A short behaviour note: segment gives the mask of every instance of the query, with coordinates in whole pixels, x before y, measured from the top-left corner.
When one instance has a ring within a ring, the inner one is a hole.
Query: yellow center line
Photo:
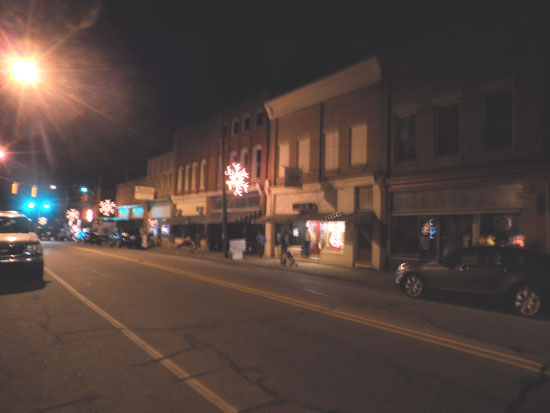
[[[550,372],[544,363],[501,351],[488,348],[462,341],[430,333],[374,318],[345,311],[333,309],[312,302],[286,296],[252,287],[250,287],[181,269],[145,260],[141,260],[87,248],[78,248],[81,250],[157,269],[215,285],[266,298],[275,301],[324,314],[333,317],[357,323],[418,340],[502,363],[547,376],[550,376]]]
[[[84,296],[65,281],[48,268],[45,268],[45,271],[77,298],[101,316],[146,353],[166,368],[181,380],[185,380],[186,384],[219,409],[224,412],[239,412],[239,410],[227,402],[188,373],[134,333],[127,327]]]

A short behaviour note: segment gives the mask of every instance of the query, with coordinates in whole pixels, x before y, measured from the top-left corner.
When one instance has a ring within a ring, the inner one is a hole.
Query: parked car
[[[139,231],[132,231],[128,230],[126,231],[115,231],[109,234],[107,238],[107,244],[111,247],[118,246],[116,247],[140,248],[141,244],[141,236]]]
[[[0,211],[0,275],[13,274],[18,276],[26,274],[38,279],[42,279],[43,275],[43,263],[42,246],[36,233],[32,227],[31,222],[26,216],[14,211]]]
[[[430,291],[446,291],[467,294],[503,297],[510,306],[521,314],[527,316],[533,316],[541,311],[544,302],[550,295],[550,256],[514,247],[471,247],[457,250],[440,260],[421,264],[405,262],[399,265],[395,273],[395,285],[411,298],[417,298]]]

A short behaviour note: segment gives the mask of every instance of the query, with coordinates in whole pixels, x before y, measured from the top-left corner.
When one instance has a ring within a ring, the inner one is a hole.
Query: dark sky
[[[52,0],[44,1],[0,0],[3,32],[14,38],[26,34],[43,50],[48,50],[46,57],[55,69],[55,93],[39,106],[31,103],[17,113],[14,98],[5,98],[2,123],[3,135],[17,136],[17,144],[12,147],[26,153],[18,156],[20,168],[0,174],[18,173],[29,180],[55,180],[65,183],[94,183],[102,170],[104,183],[111,186],[127,174],[131,177],[143,172],[146,158],[171,150],[173,132],[191,123],[263,91],[281,93],[356,62],[388,46],[403,44],[412,39],[472,21],[492,21],[496,17],[517,18],[518,10],[501,2],[472,3],[462,2],[326,2],[312,1],[276,2],[250,1],[192,2],[117,0]],[[11,93],[3,89],[4,97]]]

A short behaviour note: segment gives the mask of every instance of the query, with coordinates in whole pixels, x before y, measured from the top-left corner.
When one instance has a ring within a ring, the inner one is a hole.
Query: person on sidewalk
[[[259,258],[262,258],[264,254],[265,249],[266,237],[261,233],[263,232],[259,231],[257,233],[256,239],[257,243],[258,253]]]
[[[280,259],[281,265],[286,265],[289,237],[288,233],[286,230],[282,230],[280,234],[280,238],[281,254]]]
[[[305,227],[304,242],[304,250],[303,248],[305,258],[309,258],[310,254],[311,236],[308,226]]]

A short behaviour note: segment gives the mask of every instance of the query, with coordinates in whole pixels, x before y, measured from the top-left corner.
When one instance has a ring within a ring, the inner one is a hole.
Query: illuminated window
[[[206,170],[207,162],[204,158],[201,162],[200,173],[200,189],[203,190],[205,189],[206,183]]]
[[[397,148],[397,161],[410,161],[416,159],[416,151],[415,130],[416,116],[412,115],[403,117],[397,118],[396,124]]]
[[[363,165],[367,164],[367,124],[362,124],[354,126],[350,129],[350,145],[351,149],[350,164],[352,166]]]
[[[286,143],[284,144],[280,144],[278,150],[278,176],[280,177],[284,177],[285,175],[285,168],[289,166],[289,145],[290,144]]]
[[[195,161],[192,165],[191,184],[191,191],[196,191],[197,189],[197,183],[198,167],[198,163],[196,162]]]
[[[486,97],[485,108],[485,127],[487,149],[490,150],[509,148],[513,146],[512,131],[512,91],[506,91],[489,95]]]
[[[459,104],[454,104],[449,106],[438,108],[437,115],[437,155],[441,156],[454,155],[459,153]]]
[[[325,164],[325,170],[333,170],[338,169],[339,163],[339,137],[338,132],[331,132],[325,134],[325,152],[324,156]]]

